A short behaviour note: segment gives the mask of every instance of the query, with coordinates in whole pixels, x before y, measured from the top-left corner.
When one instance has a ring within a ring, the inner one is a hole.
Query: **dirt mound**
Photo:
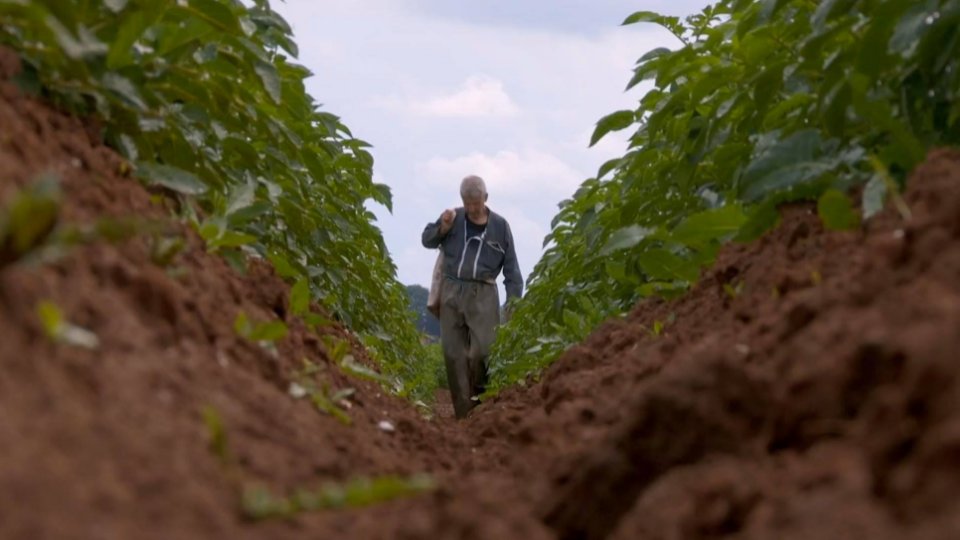
[[[100,141],[95,124],[58,113],[0,80],[0,207],[5,207],[24,188],[49,175],[58,179],[63,193],[60,222],[73,228],[96,224],[104,218],[147,220],[163,225],[112,243],[104,239],[69,249],[42,262],[0,267],[0,533],[0,538],[206,538],[300,536],[301,521],[250,524],[241,513],[240,494],[245,486],[260,484],[279,494],[363,475],[410,474],[442,469],[443,460],[434,458],[438,424],[425,422],[411,405],[387,395],[377,384],[345,375],[329,358],[323,341],[287,315],[288,288],[268,266],[254,262],[242,274],[207,252],[197,234],[172,220],[166,203],[126,176],[130,168]],[[303,371],[306,360],[319,372],[310,379],[334,392],[353,388],[356,392],[339,404],[351,421],[350,426],[287,393],[290,385]],[[93,351],[48,340],[36,309],[43,301],[55,305],[69,323],[93,332],[100,344]],[[273,352],[238,336],[233,324],[240,311],[256,322],[285,319],[291,330]],[[311,522],[312,531],[320,536],[380,522],[372,512],[356,511],[347,527],[331,513]],[[186,238],[186,246],[168,267],[157,263],[152,254],[158,238]],[[210,444],[216,430],[205,425],[204,410],[211,421],[220,418],[226,439],[224,459]],[[355,339],[340,327],[322,330],[337,340],[350,340],[357,360],[369,363]],[[16,57],[0,50],[3,76],[15,74]],[[391,431],[378,427],[384,420],[396,428]]]
[[[346,375],[331,361],[325,342],[287,314],[288,288],[267,266],[253,262],[241,273],[207,251],[194,233],[171,218],[171,202],[131,180],[124,161],[101,143],[96,124],[58,113],[0,81],[0,206],[49,173],[58,178],[63,192],[60,222],[74,227],[133,217],[163,226],[82,244],[37,262],[0,266],[0,538],[269,538],[334,536],[352,538],[880,538],[954,538],[960,536],[960,395],[957,353],[960,339],[960,153],[938,150],[914,174],[905,198],[913,214],[908,221],[890,210],[855,232],[824,232],[810,205],[784,207],[782,226],[755,243],[728,246],[690,294],[676,302],[646,301],[626,317],[607,322],[582,344],[571,349],[532,386],[514,388],[477,408],[465,422],[452,422],[445,398],[433,422],[371,382]],[[241,490],[257,483],[279,494],[357,475],[432,473],[437,490],[369,508],[305,513],[286,520],[251,521],[242,513]],[[315,367],[310,379],[330,392],[356,390],[339,405],[351,420],[349,425],[290,395],[290,384],[304,375],[305,359]],[[67,321],[96,335],[100,345],[92,350],[51,341],[37,313],[42,302],[57,306]],[[237,336],[233,323],[241,311],[254,321],[285,320],[291,329],[274,352]],[[158,238],[185,237],[187,246],[168,266],[155,260]],[[348,332],[333,325],[325,334],[351,343],[353,356],[370,362]],[[0,50],[0,79],[16,73],[16,58]]]
[[[862,232],[824,233],[811,205],[785,207],[782,226],[758,242],[725,248],[714,268],[687,297],[675,302],[647,301],[624,320],[611,321],[557,362],[535,389],[543,400],[542,420],[517,432],[495,414],[473,420],[524,437],[545,454],[562,445],[570,457],[544,458],[551,481],[537,491],[537,512],[560,538],[701,538],[731,535],[756,538],[953,538],[960,534],[960,393],[957,352],[960,345],[960,152],[936,151],[914,174],[905,198],[914,216],[906,222],[892,211],[872,219]],[[530,400],[514,393],[486,406],[502,410]],[[656,322],[667,324],[661,336],[652,332]]]

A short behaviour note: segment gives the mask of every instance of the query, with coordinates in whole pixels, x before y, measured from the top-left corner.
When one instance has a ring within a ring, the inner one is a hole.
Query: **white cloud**
[[[657,46],[677,47],[676,39],[654,25],[617,26],[632,8],[623,0],[592,0],[558,4],[545,0],[517,3],[517,9],[480,17],[477,12],[494,9],[497,2],[469,7],[440,0],[344,0],[336,2],[289,0],[275,5],[294,26],[301,52],[300,61],[317,74],[306,82],[309,90],[328,110],[342,117],[356,136],[372,143],[378,180],[393,187],[394,213],[372,204],[402,281],[427,284],[433,264],[431,253],[419,244],[424,223],[436,219],[442,209],[459,203],[457,188],[461,177],[476,173],[488,180],[491,207],[511,221],[524,275],[531,271],[541,251],[540,244],[560,200],[570,197],[585,178],[595,175],[601,163],[623,154],[629,130],[610,134],[592,149],[587,147],[596,120],[616,110],[635,107],[645,88],[623,92],[636,58]],[[690,12],[708,0],[650,0],[648,8]],[[607,11],[584,31],[578,12],[596,14],[596,3],[607,4]],[[551,24],[550,19],[577,17],[561,24]]]
[[[476,152],[453,158],[434,157],[418,166],[420,177],[431,186],[444,187],[455,190],[460,179],[469,174],[475,174],[484,178],[489,192],[495,197],[515,198],[532,195],[553,198],[569,195],[578,186],[585,176],[558,157],[538,149],[526,149],[522,151],[505,150],[490,154]]]
[[[463,82],[460,88],[451,94],[425,98],[399,98],[395,96],[375,99],[374,102],[387,108],[429,117],[454,118],[511,117],[519,113],[520,109],[504,89],[504,85],[500,80],[484,75],[472,75]]]

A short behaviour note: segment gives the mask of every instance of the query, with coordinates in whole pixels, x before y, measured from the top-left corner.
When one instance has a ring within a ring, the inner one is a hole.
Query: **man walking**
[[[422,244],[428,248],[442,247],[442,287],[440,297],[441,338],[449,386],[457,418],[464,418],[477,403],[472,397],[483,393],[487,380],[487,358],[500,320],[498,291],[495,280],[502,270],[508,299],[522,296],[523,283],[517,260],[512,234],[508,222],[486,206],[488,195],[484,181],[479,176],[468,176],[461,181],[460,192],[464,207],[445,210],[437,221],[426,225],[422,235]]]

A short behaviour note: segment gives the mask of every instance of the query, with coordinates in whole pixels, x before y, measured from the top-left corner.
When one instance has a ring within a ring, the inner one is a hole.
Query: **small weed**
[[[295,315],[301,316],[308,312],[311,298],[308,279],[302,278],[296,282],[290,291],[290,310]]]
[[[723,283],[723,289],[727,296],[731,299],[736,299],[743,291],[744,281],[740,280],[733,284],[729,283]]]
[[[331,335],[325,335],[321,337],[326,347],[328,355],[335,364],[340,364],[342,359],[346,356],[350,348],[349,342]]]
[[[181,237],[170,237],[156,236],[151,238],[150,245],[150,258],[153,263],[162,268],[168,268],[173,262],[178,254],[182,252],[186,245],[185,240]]]
[[[211,405],[206,405],[203,409],[202,413],[204,422],[206,426],[209,440],[209,450],[225,465],[230,463],[230,455],[225,427],[221,416],[217,410]]]
[[[235,248],[251,244],[257,241],[257,237],[252,235],[231,230],[227,226],[225,219],[221,218],[215,218],[202,223],[195,224],[198,233],[204,240],[210,252],[216,252],[222,248]]]
[[[912,219],[912,213],[905,200],[901,196],[898,184],[891,175],[888,168],[878,156],[870,155],[869,160],[877,176],[883,184],[885,194],[889,196],[893,202],[895,207],[903,220],[908,221]]]
[[[658,336],[662,335],[664,329],[664,325],[662,321],[656,320],[653,324],[651,332],[653,336]]]
[[[331,395],[329,387],[324,384],[322,388],[312,387],[307,387],[308,394],[312,403],[322,412],[329,414],[345,425],[352,425],[352,419],[338,404],[339,401],[352,394],[353,389],[347,389],[351,392],[344,395],[339,392]]]
[[[260,343],[272,343],[284,338],[288,334],[289,330],[286,324],[282,321],[277,320],[261,323],[256,323],[250,320],[246,313],[241,310],[236,317],[234,323],[234,329],[238,335],[248,340]]]
[[[322,315],[312,312],[308,312],[300,315],[304,322],[311,330],[316,331],[318,328],[325,327],[333,326],[335,322]]]
[[[376,371],[357,362],[353,356],[348,354],[344,356],[338,364],[341,369],[348,374],[356,377],[373,381],[389,385],[392,381],[384,375]]]
[[[244,491],[242,499],[242,509],[245,516],[254,520],[277,519],[286,519],[291,518],[302,512],[316,511],[326,509],[362,507],[427,492],[435,489],[436,484],[430,475],[421,474],[408,477],[384,476],[373,478],[358,478],[345,483],[328,483],[316,491],[298,490],[288,497],[276,496],[263,486],[248,486]]]
[[[46,336],[55,342],[93,350],[98,348],[100,344],[99,339],[93,332],[67,322],[61,310],[54,302],[44,300],[38,303],[36,310]]]
[[[20,191],[6,208],[0,211],[0,268],[18,261],[40,248],[46,243],[58,224],[60,211],[61,195],[59,183],[55,177],[47,176]]]
[[[353,424],[345,409],[350,409],[350,403],[346,400],[357,391],[353,388],[347,388],[332,392],[328,384],[324,382],[319,387],[313,378],[320,370],[319,366],[307,359],[303,359],[303,368],[296,374],[295,379],[290,385],[288,391],[289,395],[296,399],[307,397],[320,411],[331,415],[345,425]]]
[[[351,407],[346,399],[355,393],[355,389],[351,388],[342,389],[332,393],[329,387],[326,383],[319,387],[306,376],[301,375],[297,381],[291,383],[287,393],[296,400],[306,397],[321,411],[332,416],[345,425],[352,425],[352,420],[344,409]]]

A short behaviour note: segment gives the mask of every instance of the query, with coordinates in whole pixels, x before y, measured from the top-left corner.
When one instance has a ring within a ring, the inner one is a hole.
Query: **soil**
[[[207,251],[195,233],[172,217],[170,199],[130,178],[128,165],[101,142],[96,123],[65,115],[0,80],[0,208],[44,174],[58,177],[63,192],[60,225],[79,226],[131,218],[164,224],[162,229],[82,244],[44,258],[0,267],[0,539],[200,538],[652,538],[888,538],[949,539],[960,533],[960,152],[936,149],[911,177],[904,197],[912,217],[888,209],[854,232],[825,232],[810,205],[784,206],[781,226],[754,243],[728,246],[689,294],[678,301],[643,301],[626,317],[610,320],[560,358],[539,380],[506,391],[457,423],[449,413],[449,398],[439,394],[437,412],[430,418],[371,382],[345,375],[331,360],[323,340],[288,314],[288,288],[267,265],[253,261],[241,272]],[[303,513],[289,519],[254,521],[244,517],[239,497],[245,486],[264,485],[278,495],[362,475],[426,473],[436,478],[436,490],[371,507]],[[288,392],[303,370],[305,358],[317,366],[316,383],[356,391],[341,404],[353,422],[348,426]],[[96,334],[100,346],[91,351],[48,339],[36,311],[42,300],[56,304],[69,322]],[[241,310],[255,321],[285,320],[292,330],[273,352],[238,337],[232,324]],[[155,263],[150,252],[159,234],[186,238],[186,247],[168,267]],[[222,421],[226,452],[217,451],[203,414],[213,410]],[[333,326],[321,331],[352,344],[352,355],[368,365],[370,361],[348,330]],[[0,50],[0,79],[17,73],[17,57]]]

